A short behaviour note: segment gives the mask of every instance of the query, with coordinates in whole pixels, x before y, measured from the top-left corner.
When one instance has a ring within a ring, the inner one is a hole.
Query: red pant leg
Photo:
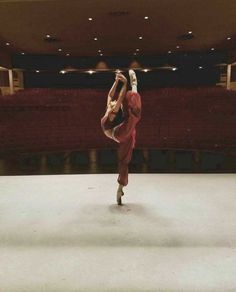
[[[136,116],[139,116],[141,113],[141,98],[139,94],[140,93],[129,91],[128,91],[126,95],[126,99],[128,104],[128,107],[132,109]]]
[[[141,116],[141,98],[139,94],[139,93],[134,92],[130,91],[127,91],[125,98],[123,102],[123,109],[125,117],[129,116],[130,109],[132,109],[136,116]],[[135,112],[136,110],[136,114]]]
[[[113,134],[116,140],[123,142],[129,137],[135,128],[136,124],[137,124],[141,117],[141,99],[139,94],[131,91],[128,91],[124,102],[124,108],[125,118],[123,123],[117,126],[114,130]]]
[[[128,90],[124,103],[124,109],[125,119],[123,123],[117,126],[114,130],[113,134],[115,139],[119,141],[120,143],[118,150],[118,170],[119,172],[118,183],[124,186],[128,185],[128,165],[132,157],[133,148],[135,147],[136,131],[135,127],[141,117],[141,99],[139,94]]]
[[[132,133],[125,141],[120,143],[119,145],[118,152],[118,170],[119,174],[117,182],[125,187],[128,183],[128,166],[130,161],[132,157],[133,148],[135,147],[135,142],[136,132],[135,128]]]

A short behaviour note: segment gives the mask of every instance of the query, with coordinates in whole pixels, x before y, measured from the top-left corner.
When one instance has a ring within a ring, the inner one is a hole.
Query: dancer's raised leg
[[[130,69],[129,71],[130,83],[132,90],[132,92],[136,92],[137,94],[137,81],[136,72],[135,74],[134,70]]]

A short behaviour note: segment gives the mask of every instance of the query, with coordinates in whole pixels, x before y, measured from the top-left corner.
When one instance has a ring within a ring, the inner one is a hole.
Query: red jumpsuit
[[[117,126],[113,128],[113,137],[115,141],[119,143],[118,154],[118,170],[119,174],[117,182],[125,187],[128,183],[128,165],[131,159],[133,150],[135,146],[136,138],[136,131],[135,127],[141,117],[141,96],[137,93],[132,91],[128,91],[124,100],[123,103],[124,121]]]

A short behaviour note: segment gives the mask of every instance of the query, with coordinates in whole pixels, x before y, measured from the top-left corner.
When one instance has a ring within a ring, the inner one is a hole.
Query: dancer
[[[123,189],[124,186],[127,186],[128,182],[128,165],[131,159],[133,150],[135,146],[136,138],[136,125],[141,117],[141,98],[137,90],[137,80],[135,72],[133,70],[129,70],[130,82],[132,89],[131,91],[127,91],[127,80],[124,75],[120,74],[116,74],[115,82],[109,92],[107,100],[107,109],[105,114],[101,120],[101,124],[104,134],[108,137],[119,143],[118,154],[118,169],[119,175],[117,181],[118,181],[117,200],[118,205],[122,205],[122,201],[121,198],[124,194]],[[121,81],[123,84],[117,100],[112,101],[119,81]]]

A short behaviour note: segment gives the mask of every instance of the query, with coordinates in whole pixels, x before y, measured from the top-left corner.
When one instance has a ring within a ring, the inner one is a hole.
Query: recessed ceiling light
[[[52,37],[48,34],[45,36],[48,38]]]
[[[66,56],[70,56],[69,52],[68,54],[67,52]]]
[[[147,73],[147,72],[151,70],[147,69],[143,69],[143,72]]]
[[[39,73],[41,71],[37,70],[36,69],[36,73]]]
[[[200,69],[203,69],[203,67],[201,66],[197,67]]]
[[[25,55],[25,53],[23,52],[20,54]]]
[[[227,40],[231,40],[231,37],[227,37]]]
[[[188,31],[188,34],[192,34],[192,31]]]
[[[60,72],[61,74],[65,74],[67,72],[65,70],[61,70]]]
[[[60,49],[59,47],[58,51],[62,51],[61,47]]]
[[[102,52],[99,48],[98,52],[101,53]]]
[[[137,52],[141,50],[139,49],[138,47],[136,50]]]
[[[216,49],[212,48],[211,47],[211,51],[214,51]]]
[[[6,45],[9,46],[11,44],[7,42]]]
[[[87,19],[90,21],[92,21],[94,19],[90,17],[90,18]]]
[[[98,40],[96,36],[94,39],[96,42]]]
[[[168,53],[169,54],[173,53],[169,50]]]
[[[175,66],[173,69],[172,67],[172,71],[176,71],[177,69]]]
[[[146,20],[150,18],[147,16],[145,16],[144,19],[146,19]]]
[[[142,40],[144,38],[141,36],[139,36],[139,39]]]
[[[95,71],[91,70],[89,70],[88,73],[91,74],[95,73]]]
[[[100,52],[100,56],[103,56],[102,52],[101,54]]]
[[[178,45],[175,47],[178,49],[181,47]]]

